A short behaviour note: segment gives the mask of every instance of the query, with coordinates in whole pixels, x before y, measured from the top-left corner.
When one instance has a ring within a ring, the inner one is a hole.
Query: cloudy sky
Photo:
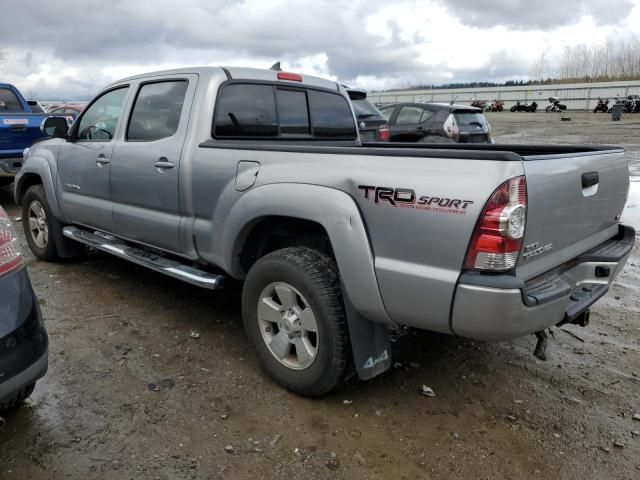
[[[113,80],[136,73],[188,65],[224,65],[266,68],[279,59],[287,70],[323,76],[368,89],[399,88],[417,84],[435,84],[459,81],[523,79],[533,74],[532,62],[545,50],[549,71],[565,46],[603,42],[607,37],[622,38],[640,30],[640,0],[426,0],[416,1],[370,0],[329,1],[275,0],[110,0],[106,3],[71,0],[0,0],[0,82],[14,83],[28,96],[43,99],[85,99]]]

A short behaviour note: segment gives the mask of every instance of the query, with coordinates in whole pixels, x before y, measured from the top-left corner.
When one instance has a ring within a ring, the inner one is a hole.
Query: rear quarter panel
[[[374,258],[375,272],[386,311],[394,322],[426,329],[450,333],[449,317],[452,298],[471,234],[484,203],[498,185],[508,178],[522,174],[522,162],[363,155],[240,150],[228,150],[220,148],[198,148],[193,161],[194,234],[199,252],[205,259],[228,269],[228,265],[221,264],[221,244],[228,213],[246,192],[238,192],[233,187],[234,173],[239,160],[260,162],[260,169],[253,189],[266,185],[310,184],[324,186],[344,192],[359,208],[369,235],[370,244],[363,243],[361,249],[371,249]],[[415,192],[416,204],[402,206],[380,199],[376,202],[374,189],[366,199],[364,186],[409,189]],[[420,197],[444,199],[467,201],[467,208],[450,209],[418,204]],[[339,265],[340,270],[363,268],[356,262],[345,262]],[[206,198],[219,198],[217,204],[206,202]]]

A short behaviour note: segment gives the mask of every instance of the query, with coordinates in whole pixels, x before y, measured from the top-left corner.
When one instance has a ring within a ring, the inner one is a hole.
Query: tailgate
[[[24,149],[30,146],[34,141],[42,136],[40,129],[41,122],[49,115],[42,114],[22,113],[9,113],[0,114],[0,158],[15,157],[20,158]]]
[[[562,264],[574,258],[617,234],[618,230],[618,221],[627,198],[629,183],[628,164],[622,149],[600,150],[602,151],[553,155],[524,156],[524,170],[526,175],[528,199],[526,228],[523,247],[517,266],[517,277],[527,280]]]

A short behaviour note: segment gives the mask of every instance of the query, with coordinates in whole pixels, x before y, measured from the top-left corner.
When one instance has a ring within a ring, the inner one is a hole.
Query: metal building
[[[468,104],[474,100],[486,100],[490,102],[495,99],[505,100],[505,108],[508,109],[518,101],[523,102],[538,102],[538,110],[543,110],[549,103],[547,98],[553,96],[560,99],[562,103],[566,104],[568,109],[577,111],[584,110],[590,111],[596,106],[598,96],[610,99],[612,105],[615,96],[624,97],[631,95],[640,95],[640,81],[621,81],[617,82],[535,85],[507,87],[493,87],[450,89],[437,89],[403,90],[368,93],[368,99],[373,102],[385,104],[399,102],[435,102]]]

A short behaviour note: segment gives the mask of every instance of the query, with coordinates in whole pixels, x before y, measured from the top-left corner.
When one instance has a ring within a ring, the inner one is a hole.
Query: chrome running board
[[[92,232],[71,226],[63,227],[64,236],[94,248],[114,255],[121,258],[150,269],[203,288],[214,290],[222,288],[225,276],[207,272],[179,262],[133,246],[116,237],[97,231]]]

